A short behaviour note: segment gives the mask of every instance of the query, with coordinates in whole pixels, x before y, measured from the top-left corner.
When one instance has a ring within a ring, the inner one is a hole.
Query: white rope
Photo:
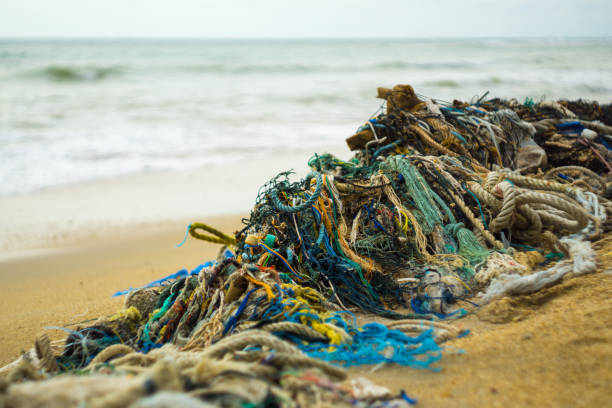
[[[531,293],[535,292],[543,288],[552,286],[559,282],[565,275],[572,274],[576,276],[594,272],[596,269],[596,263],[595,252],[592,248],[590,241],[565,237],[560,241],[568,247],[571,258],[559,262],[551,268],[525,276],[521,276],[517,274],[502,274],[493,280],[481,298],[480,302],[484,304],[489,302],[494,299],[506,295],[517,295]]]

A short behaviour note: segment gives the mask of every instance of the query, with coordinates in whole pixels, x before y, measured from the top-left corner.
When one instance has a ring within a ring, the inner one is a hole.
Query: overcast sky
[[[396,37],[511,36],[612,36],[612,0],[362,0],[86,0],[0,0],[0,37],[263,37]]]

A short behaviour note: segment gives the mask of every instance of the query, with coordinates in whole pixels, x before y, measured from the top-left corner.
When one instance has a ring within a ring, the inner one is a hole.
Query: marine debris
[[[63,344],[53,344],[45,334],[36,339],[35,349],[4,369],[0,406],[166,407],[249,406],[407,406],[416,402],[404,393],[396,395],[363,379],[346,380],[346,366],[390,363],[431,370],[440,369],[444,340],[468,334],[452,322],[497,297],[534,292],[559,282],[564,276],[594,272],[597,263],[590,243],[612,228],[608,215],[612,213],[612,147],[611,106],[582,101],[524,101],[479,98],[471,103],[438,101],[416,94],[410,85],[398,85],[392,89],[378,88],[378,97],[384,100],[382,109],[346,140],[354,156],[347,162],[329,154],[315,154],[308,163],[311,171],[303,180],[292,181],[290,171],[278,175],[262,187],[243,229],[231,236],[199,222],[188,226],[189,236],[222,245],[218,259],[126,292],[125,307],[113,316],[103,317],[90,326],[70,329]],[[371,323],[356,323],[365,314]]]

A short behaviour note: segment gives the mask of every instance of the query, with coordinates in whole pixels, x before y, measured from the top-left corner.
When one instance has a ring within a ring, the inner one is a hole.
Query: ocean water
[[[54,186],[147,171],[186,169],[209,165],[239,166],[240,161],[256,157],[271,158],[287,152],[320,151],[330,148],[341,149],[345,139],[381,105],[375,97],[377,86],[411,83],[420,94],[443,100],[461,99],[468,100],[489,90],[491,96],[523,98],[586,98],[608,103],[612,98],[612,38],[593,39],[548,39],[390,40],[4,40],[0,42],[0,195],[24,193]]]

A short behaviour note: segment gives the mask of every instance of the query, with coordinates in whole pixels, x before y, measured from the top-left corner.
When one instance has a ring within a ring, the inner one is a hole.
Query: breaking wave
[[[120,73],[120,69],[116,67],[74,66],[75,67],[64,65],[50,65],[37,72],[37,74],[53,81],[64,82],[76,82],[97,81],[102,80]]]

